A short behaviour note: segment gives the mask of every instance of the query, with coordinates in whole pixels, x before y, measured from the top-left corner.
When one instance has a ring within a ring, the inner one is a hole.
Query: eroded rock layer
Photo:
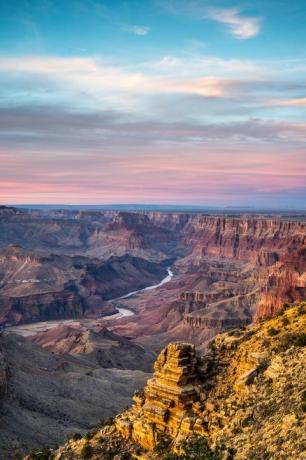
[[[291,459],[304,460],[306,449],[304,442],[305,412],[305,350],[306,302],[284,310],[275,317],[257,325],[219,335],[212,341],[209,351],[201,357],[196,357],[194,345],[186,343],[171,343],[161,352],[154,366],[154,377],[148,381],[143,393],[135,393],[134,405],[116,418],[114,423],[98,430],[89,442],[85,440],[69,443],[57,451],[56,458],[61,460],[82,458],[82,450],[88,442],[90,449],[89,458],[103,460],[110,458],[156,459],[216,458],[242,460],[287,460]],[[221,445],[222,456],[196,456],[199,450],[191,450],[191,455],[184,458],[185,440],[192,446],[195,439],[205,439],[210,446],[211,452]]]
[[[116,427],[123,436],[130,437],[141,446],[149,449],[154,447],[159,439],[159,433],[167,433],[174,437],[178,435],[179,430],[189,430],[191,425],[195,423],[197,416],[193,409],[194,403],[200,399],[196,384],[197,378],[197,363],[194,345],[186,343],[179,342],[169,344],[159,355],[154,366],[154,377],[148,381],[143,393],[137,392],[134,396],[134,407],[129,411],[116,419]]]

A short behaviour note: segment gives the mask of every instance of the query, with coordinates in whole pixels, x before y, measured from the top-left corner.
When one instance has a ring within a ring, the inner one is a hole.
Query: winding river
[[[66,324],[67,325],[75,323],[81,323],[84,325],[89,322],[96,321],[96,319],[84,318],[78,319],[54,320],[20,325],[7,327],[5,330],[7,332],[13,332],[17,334],[25,336],[29,336],[40,332],[44,332],[48,330],[52,329],[60,325]],[[167,267],[167,276],[161,280],[158,284],[152,285],[142,289],[130,292],[118,298],[110,299],[109,302],[117,302],[134,296],[141,293],[152,290],[156,289],[170,281],[174,275],[170,267]],[[135,313],[131,310],[127,308],[117,307],[118,312],[112,315],[102,317],[99,319],[108,320],[113,320],[120,319],[126,317],[133,316]]]
[[[125,299],[129,298],[140,293],[156,289],[167,283],[171,280],[174,275],[170,267],[168,267],[167,270],[167,276],[158,283],[159,284],[149,286],[144,288],[140,290],[132,291],[118,298],[109,301],[112,302],[116,302]],[[126,308],[116,307],[119,313],[105,317],[103,318],[106,319],[113,319],[117,317],[118,319],[124,317],[133,316],[134,314],[135,313],[131,310]]]

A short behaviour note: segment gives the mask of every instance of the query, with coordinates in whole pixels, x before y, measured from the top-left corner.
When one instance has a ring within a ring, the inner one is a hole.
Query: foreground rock
[[[98,459],[118,458],[157,459],[167,458],[168,452],[173,452],[171,459],[188,458],[207,458],[195,453],[196,449],[209,443],[210,458],[235,459],[303,460],[305,456],[305,445],[303,441],[305,423],[306,397],[305,386],[306,304],[300,304],[259,325],[238,330],[217,336],[210,346],[210,351],[201,358],[196,357],[194,345],[186,343],[171,343],[161,352],[154,366],[155,372],[153,378],[148,381],[143,393],[137,392],[134,397],[134,406],[117,417],[113,424],[99,429],[85,440],[72,441],[56,452],[56,459],[80,459],[86,451],[87,458]],[[184,457],[183,452],[189,438],[188,448],[193,456]]]

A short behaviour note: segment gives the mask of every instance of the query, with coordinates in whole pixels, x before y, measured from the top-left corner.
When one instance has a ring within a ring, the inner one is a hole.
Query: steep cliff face
[[[6,325],[27,322],[57,319],[77,318],[82,317],[89,311],[103,315],[116,313],[115,306],[104,301],[159,282],[166,274],[166,270],[153,262],[128,255],[120,257],[112,257],[106,261],[102,261],[81,256],[72,256],[48,254],[26,250],[17,246],[10,246],[0,250],[0,324]]]
[[[246,260],[254,260],[262,249],[279,252],[287,252],[289,248],[306,242],[306,222],[291,222],[284,219],[271,219],[260,217],[246,217],[232,218],[224,217],[195,215],[190,218],[184,230],[185,238],[184,237],[185,244],[192,247],[195,255],[200,256],[206,255],[239,259]]]
[[[292,303],[306,298],[306,246],[297,247],[280,257],[278,261],[268,266],[260,272],[259,281],[262,287],[262,291],[256,312],[256,318],[260,318],[266,316],[272,316],[282,307],[284,303]]]
[[[150,459],[166,459],[206,458],[200,446],[210,445],[210,458],[243,460],[252,459],[286,460],[291,459],[303,460],[305,456],[305,446],[302,441],[305,418],[305,347],[306,303],[286,310],[276,317],[261,324],[217,336],[211,344],[210,349],[204,356],[197,358],[193,344],[179,343],[169,344],[160,354],[154,366],[154,376],[148,382],[143,392],[135,392],[134,406],[115,418],[114,423],[95,432],[90,441],[72,441],[56,452],[56,459],[81,458],[82,450],[87,442],[88,458],[94,459],[121,458]],[[185,458],[183,451],[188,448],[189,454]],[[213,449],[220,454],[212,457]]]

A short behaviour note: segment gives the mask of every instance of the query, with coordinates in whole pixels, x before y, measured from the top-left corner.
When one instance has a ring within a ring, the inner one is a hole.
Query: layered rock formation
[[[18,324],[28,322],[56,319],[79,318],[90,312],[92,314],[107,315],[116,313],[115,307],[106,301],[120,296],[134,290],[140,289],[159,282],[167,273],[165,269],[159,265],[152,262],[127,255],[119,257],[112,257],[106,261],[79,256],[55,255],[26,250],[16,245],[0,249],[0,325]]]
[[[97,431],[89,442],[84,440],[68,443],[56,452],[56,459],[81,459],[82,449],[87,442],[90,448],[89,458],[102,460],[110,458],[161,459],[207,458],[199,446],[209,445],[210,458],[219,458],[241,460],[252,459],[287,460],[292,459],[301,460],[305,459],[305,447],[303,440],[305,417],[305,349],[306,303],[286,310],[274,318],[259,325],[217,336],[204,356],[196,358],[194,345],[183,343],[169,344],[158,357],[153,378],[149,380],[143,392],[136,392],[133,407],[116,418],[114,423]],[[190,457],[184,457],[183,453],[186,448],[186,439]],[[219,456],[211,456],[215,448]]]
[[[143,394],[138,392],[134,396],[135,405],[132,409],[116,419],[115,423],[117,429],[122,436],[133,439],[139,445],[147,449],[151,449],[159,442],[160,432],[175,438],[179,433],[188,432],[197,422],[197,412],[200,406],[194,403],[200,401],[200,396],[197,386],[197,363],[194,345],[186,343],[171,343],[159,355],[154,366],[155,373],[152,379],[148,381]],[[195,429],[201,432],[201,422]]]
[[[20,301],[30,311],[29,303],[34,304],[36,313],[30,312],[26,320],[47,319],[59,316],[41,315],[36,312],[48,301],[52,306],[49,311],[66,311],[65,317],[78,316],[84,311],[97,306],[97,302],[146,285],[146,270],[139,269],[137,284],[135,278],[125,291],[121,282],[117,283],[117,278],[123,278],[121,273],[112,278],[108,269],[104,267],[101,260],[115,255],[122,257],[135,256],[166,265],[167,260],[177,259],[175,266],[178,275],[182,275],[179,288],[171,300],[166,299],[153,307],[159,309],[157,323],[146,317],[137,323],[143,327],[146,323],[153,331],[173,329],[170,338],[182,338],[177,328],[180,322],[182,328],[202,328],[204,332],[208,329],[212,332],[273,313],[285,303],[303,298],[305,290],[304,266],[297,267],[296,261],[303,258],[306,234],[306,222],[304,216],[293,216],[237,215],[233,216],[151,212],[87,212],[72,211],[24,212],[5,207],[0,214],[0,246],[16,243],[33,250],[36,254],[38,250],[67,254],[73,259],[77,253],[87,257],[87,262],[79,262],[72,272],[68,269],[66,278],[62,276],[61,286],[52,278],[50,285],[43,291],[41,283],[34,283],[42,277],[29,276],[25,278],[15,277],[20,283],[14,286],[14,295],[6,295],[2,285],[3,309],[6,317],[8,309],[14,312],[6,321],[19,321]],[[200,292],[203,298],[192,301],[180,298],[182,291]],[[125,332],[130,336],[139,336],[137,325],[131,324],[131,330]],[[36,281],[29,285],[31,292],[25,292],[26,285],[22,281],[32,279]],[[43,298],[24,298],[34,293],[38,289]],[[0,279],[10,269],[0,267]],[[80,266],[83,266],[84,278],[80,283],[74,280],[82,276]],[[61,293],[63,304],[58,305],[59,299],[53,292]],[[148,298],[147,310],[152,312],[151,302]],[[100,258],[90,261],[87,256]],[[12,306],[10,297],[14,297]],[[10,292],[14,285],[9,285]]]

